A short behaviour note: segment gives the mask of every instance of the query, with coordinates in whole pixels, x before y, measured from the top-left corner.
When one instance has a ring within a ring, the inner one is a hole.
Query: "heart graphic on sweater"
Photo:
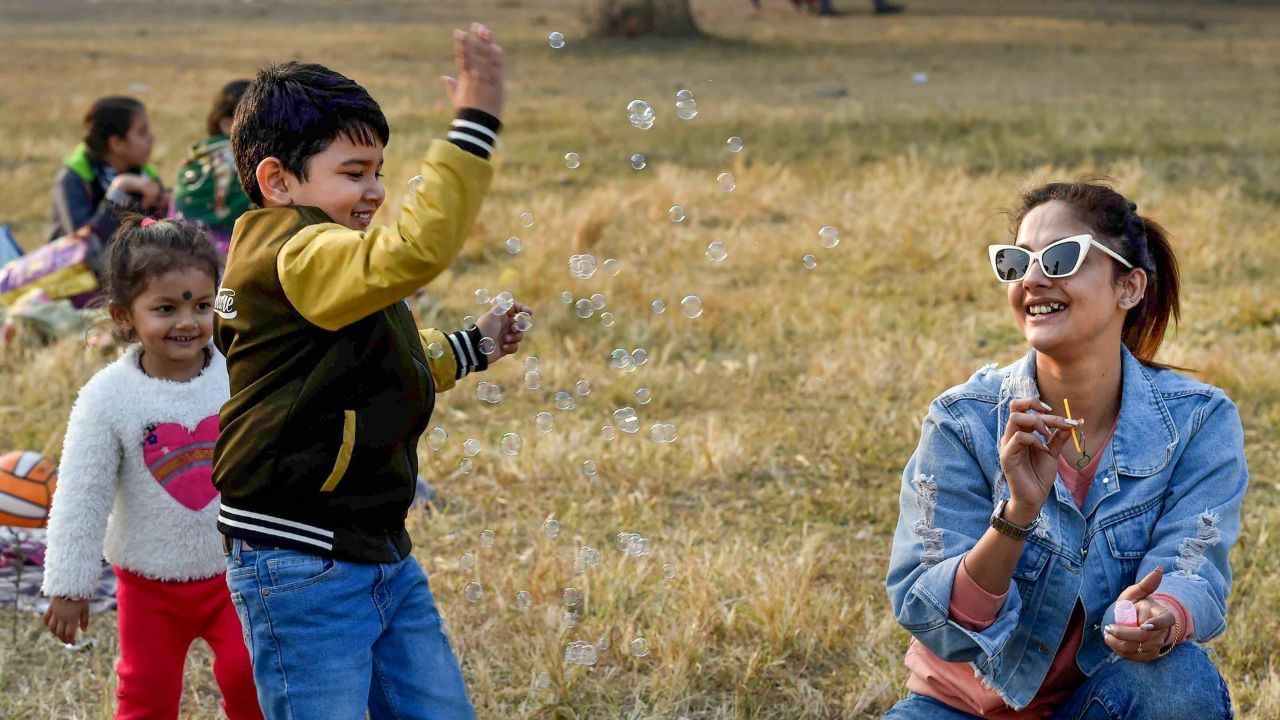
[[[207,506],[219,494],[212,481],[212,464],[214,447],[219,434],[219,417],[215,414],[203,419],[193,432],[178,423],[162,423],[149,427],[143,443],[144,459],[154,479],[176,500],[189,509],[198,511]]]

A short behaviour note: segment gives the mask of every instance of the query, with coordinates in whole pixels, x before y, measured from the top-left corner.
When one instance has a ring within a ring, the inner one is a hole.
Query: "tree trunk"
[[[634,37],[648,35],[670,37],[687,37],[701,34],[694,20],[689,0],[591,0],[595,6],[592,21],[594,35],[609,37]]]

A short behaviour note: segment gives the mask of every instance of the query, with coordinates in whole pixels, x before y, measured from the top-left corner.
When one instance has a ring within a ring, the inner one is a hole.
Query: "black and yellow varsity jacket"
[[[429,421],[435,397],[471,370],[485,369],[477,329],[447,335],[433,328],[419,331],[404,299],[450,266],[470,231],[493,173],[489,161],[463,143],[434,141],[420,169],[425,182],[408,201],[396,226],[357,231],[333,222],[315,207],[280,207],[249,211],[235,224],[224,278],[215,303],[215,344],[226,357],[232,395],[221,411],[221,434],[214,453],[214,481],[221,494],[218,528],[224,535],[263,545],[284,547],[360,562],[389,562],[408,555],[411,546],[404,522],[416,488],[418,442]]]

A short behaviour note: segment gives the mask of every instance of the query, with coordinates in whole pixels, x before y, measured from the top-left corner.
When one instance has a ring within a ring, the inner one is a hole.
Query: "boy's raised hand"
[[[456,113],[465,108],[474,108],[500,118],[503,108],[505,89],[502,48],[493,41],[491,30],[479,23],[472,23],[469,31],[455,30],[453,34],[454,53],[457,77],[441,76],[447,95]]]
[[[517,330],[513,326],[515,315],[522,312],[532,314],[532,309],[517,301],[506,313],[497,316],[491,311],[485,312],[483,316],[477,320],[476,325],[483,337],[492,339],[495,343],[493,352],[485,357],[490,366],[502,357],[516,353],[525,333]]]

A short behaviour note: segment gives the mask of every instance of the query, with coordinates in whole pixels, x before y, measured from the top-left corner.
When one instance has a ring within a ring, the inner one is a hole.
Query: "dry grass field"
[[[706,40],[597,43],[581,38],[580,3],[561,0],[204,3],[191,0],[14,1],[0,5],[0,213],[28,248],[43,241],[50,182],[91,100],[106,93],[133,93],[148,105],[159,138],[155,162],[171,178],[217,87],[273,59],[296,58],[329,64],[368,86],[392,123],[382,223],[393,219],[416,160],[449,119],[436,76],[447,70],[448,29],[473,18],[488,22],[508,51],[510,101],[496,182],[462,259],[427,289],[422,322],[452,328],[479,310],[475,290],[510,291],[538,312],[526,351],[441,397],[434,422],[450,434],[443,450],[419,449],[425,473],[442,491],[442,507],[412,517],[417,556],[429,573],[481,718],[875,718],[904,693],[907,634],[893,623],[883,585],[900,477],[930,400],[986,362],[1009,363],[1025,351],[1000,288],[991,279],[984,246],[1008,236],[1000,210],[1030,183],[1101,170],[1172,232],[1184,273],[1183,321],[1161,355],[1228,391],[1243,415],[1252,480],[1236,549],[1228,631],[1213,644],[1242,718],[1280,718],[1280,370],[1280,8],[1246,3],[907,0],[909,14],[873,19],[864,2],[837,2],[851,14],[820,22],[774,0],[755,18],[746,0],[696,1]],[[7,611],[0,627],[0,718],[110,718],[113,711],[114,616],[92,618],[96,649],[65,652],[34,616],[22,616],[12,645]],[[0,356],[0,450],[27,448],[57,455],[75,390],[106,362],[74,337],[50,348],[8,348]],[[189,659],[183,717],[220,716],[206,647]],[[578,281],[566,271],[571,253],[620,260],[621,272]],[[603,294],[615,322],[578,318],[561,297]],[[612,638],[592,668],[563,663],[566,644]],[[605,441],[601,429],[623,405],[638,409],[641,431]],[[648,133],[630,127],[624,108],[633,97],[650,100],[659,116]],[[652,541],[651,555],[633,559],[613,547],[619,531],[639,532]],[[649,362],[630,374],[609,365],[611,350],[645,348]],[[555,411],[553,397],[585,378],[592,388],[572,412]],[[675,117],[674,93],[693,89],[701,113],[691,122]],[[563,588],[581,591],[577,627],[563,628]],[[457,472],[466,438],[484,443],[471,475]],[[600,549],[602,564],[576,575],[573,560],[582,546]],[[500,404],[479,402],[474,388],[481,378],[503,387]],[[539,357],[542,389],[524,388],[524,356]],[[518,456],[501,455],[498,440],[510,431],[524,438]],[[651,424],[676,424],[675,443],[652,443]],[[689,294],[704,300],[701,318],[683,317],[679,300]],[[840,245],[821,248],[816,231],[826,224],[840,228]],[[534,429],[539,411],[556,414],[551,433]],[[714,240],[728,248],[721,263],[703,257]],[[569,38],[560,52],[546,46],[553,29]],[[626,652],[635,637],[647,639],[647,657]],[[732,193],[717,189],[719,172],[736,176]],[[477,603],[463,598],[470,581],[484,588]],[[522,589],[533,594],[527,613],[513,602]],[[727,137],[743,137],[745,152],[727,152]],[[688,210],[683,224],[667,219],[674,204]],[[583,166],[568,170],[562,156],[578,151]],[[503,249],[510,235],[524,243],[517,256]],[[560,521],[559,537],[543,534],[548,517]],[[647,169],[631,170],[633,152],[647,155]]]

